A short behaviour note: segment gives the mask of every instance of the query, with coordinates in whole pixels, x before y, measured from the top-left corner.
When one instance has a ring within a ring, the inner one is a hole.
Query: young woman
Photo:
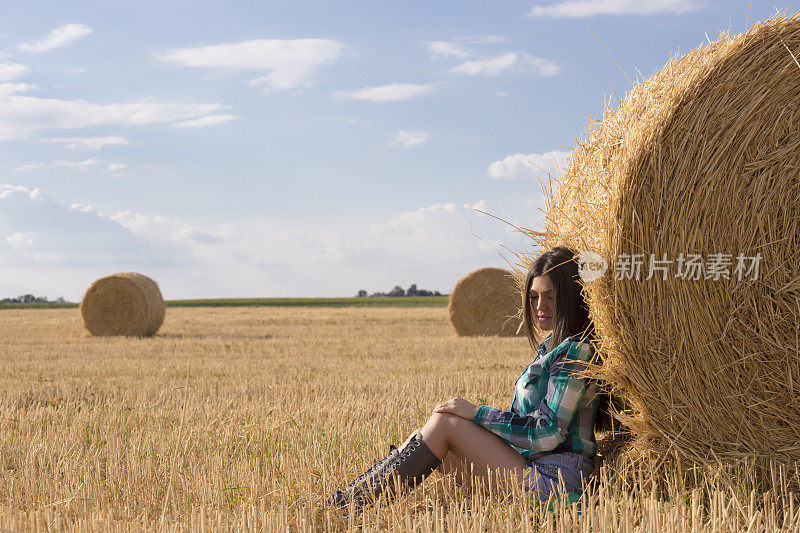
[[[328,501],[346,514],[355,511],[385,492],[391,495],[395,488],[416,484],[438,467],[442,473],[452,472],[460,482],[470,479],[470,471],[483,478],[494,477],[493,481],[507,487],[509,482],[521,484],[535,498],[546,500],[558,487],[560,473],[567,491],[580,493],[593,470],[596,447],[594,428],[599,399],[596,383],[577,374],[591,358],[594,332],[578,279],[578,266],[574,252],[564,247],[556,247],[536,258],[526,276],[523,309],[523,320],[528,339],[537,354],[517,380],[510,412],[483,405],[478,406],[458,397],[438,404],[424,426],[418,429],[398,448],[392,445],[388,455],[343,489],[337,491]],[[551,333],[540,343],[535,325],[542,331]]]

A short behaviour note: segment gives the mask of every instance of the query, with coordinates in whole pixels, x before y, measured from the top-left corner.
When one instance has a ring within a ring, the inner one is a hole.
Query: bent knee
[[[428,420],[428,426],[432,428],[437,428],[450,430],[462,427],[467,424],[472,424],[473,422],[453,414],[449,413],[433,413]]]
[[[459,417],[450,413],[441,413],[437,412],[430,415],[428,422],[432,422],[440,424],[446,423],[451,424],[455,423],[454,419],[458,419]]]

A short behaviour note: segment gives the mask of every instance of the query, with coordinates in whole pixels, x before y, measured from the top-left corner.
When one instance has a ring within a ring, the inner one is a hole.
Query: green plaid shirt
[[[478,409],[473,421],[499,436],[514,448],[527,460],[551,453],[571,451],[593,458],[596,452],[596,442],[593,429],[598,407],[597,385],[595,381],[575,376],[573,372],[585,369],[585,363],[591,359],[593,349],[588,340],[581,341],[581,334],[567,338],[556,347],[548,352],[549,335],[537,348],[537,356],[523,372],[516,382],[510,413],[482,404]]]

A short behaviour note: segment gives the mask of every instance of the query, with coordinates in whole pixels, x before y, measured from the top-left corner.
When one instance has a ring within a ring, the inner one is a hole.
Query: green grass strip
[[[434,296],[430,297],[377,297],[325,298],[262,298],[175,300],[165,302],[168,307],[309,307],[445,307],[448,303],[448,296]],[[24,304],[11,303],[7,304],[0,304],[0,309],[44,309],[77,308],[78,303],[34,303]]]
[[[281,307],[445,307],[449,301],[447,296],[435,296],[433,297],[384,297],[320,298],[259,298],[237,299],[189,300],[176,300],[167,302],[167,307],[241,307],[258,306]]]

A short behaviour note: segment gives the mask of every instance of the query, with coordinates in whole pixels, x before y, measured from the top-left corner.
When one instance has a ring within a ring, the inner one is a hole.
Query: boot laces
[[[421,443],[416,434],[412,439],[399,455],[398,461],[402,462],[406,461],[412,452],[420,446]]]
[[[397,450],[396,446],[392,444],[388,455],[377,462],[371,467],[346,486],[345,491],[349,491],[358,486],[370,476],[383,467],[384,464],[391,464],[393,461],[393,452]]]

